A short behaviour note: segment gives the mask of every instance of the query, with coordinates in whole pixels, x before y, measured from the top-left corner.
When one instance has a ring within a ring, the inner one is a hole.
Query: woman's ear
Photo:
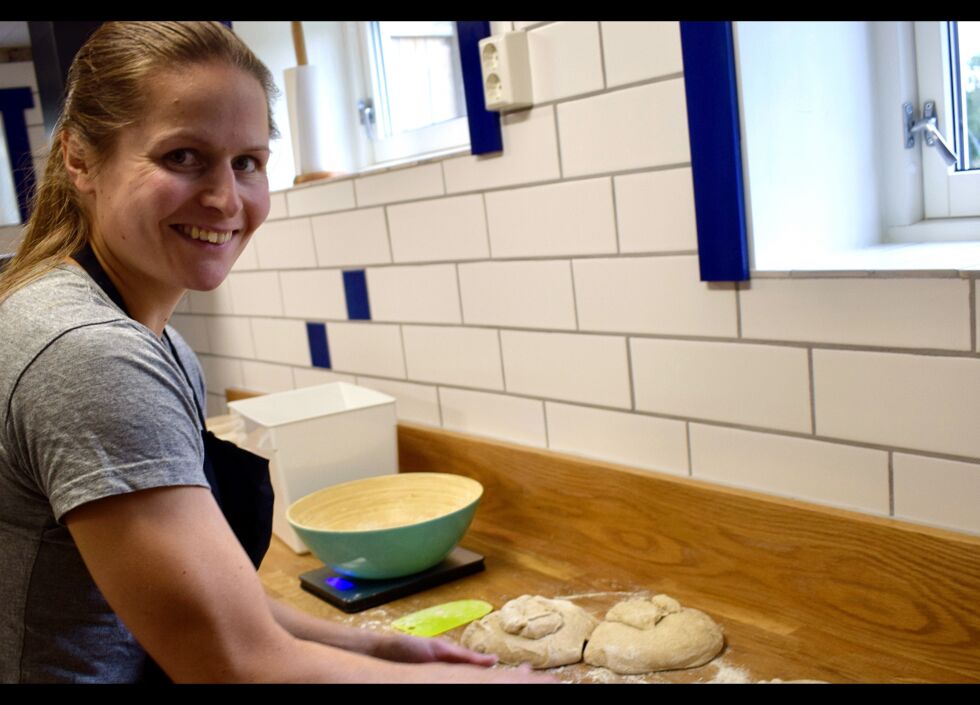
[[[82,140],[67,130],[61,137],[61,150],[66,170],[70,179],[80,193],[90,193],[94,191],[93,175],[94,176],[93,166],[89,157],[90,152]]]

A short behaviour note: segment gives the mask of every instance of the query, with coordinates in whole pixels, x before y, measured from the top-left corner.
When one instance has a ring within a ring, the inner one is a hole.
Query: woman
[[[175,681],[477,681],[534,679],[528,671],[488,671],[494,659],[445,642],[379,634],[322,621],[267,599],[254,569],[268,545],[268,523],[233,518],[235,487],[221,473],[221,450],[202,432],[204,387],[197,359],[166,322],[185,291],[218,287],[270,208],[265,168],[272,125],[270,103],[275,89],[268,71],[230,31],[216,23],[109,23],[98,29],[78,54],[69,73],[65,107],[22,246],[0,281],[0,570],[0,682],[140,681],[162,671]],[[267,471],[254,468],[246,505],[268,511]]]

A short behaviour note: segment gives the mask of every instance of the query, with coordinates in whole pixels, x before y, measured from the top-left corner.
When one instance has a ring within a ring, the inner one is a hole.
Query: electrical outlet
[[[487,110],[500,112],[532,106],[533,100],[527,39],[526,32],[511,32],[488,37],[479,42],[480,57],[483,80],[485,102]]]

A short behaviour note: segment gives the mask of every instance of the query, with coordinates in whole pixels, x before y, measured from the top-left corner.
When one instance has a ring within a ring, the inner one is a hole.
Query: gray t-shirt
[[[75,507],[104,497],[162,486],[195,485],[209,487],[203,472],[204,451],[195,399],[205,400],[203,377],[196,356],[173,329],[166,329],[194,386],[193,392],[166,344],[149,329],[126,316],[82,269],[64,264],[10,296],[0,307],[0,605],[0,682],[127,682],[139,679],[146,654],[107,604],[85,567],[62,517]]]

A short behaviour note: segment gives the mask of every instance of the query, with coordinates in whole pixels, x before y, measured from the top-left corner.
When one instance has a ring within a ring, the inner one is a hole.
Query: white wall
[[[700,283],[677,23],[547,22],[514,25],[529,32],[538,100],[533,108],[503,118],[504,154],[487,157],[462,156],[275,193],[272,213],[225,284],[211,294],[191,293],[173,320],[200,354],[209,380],[211,413],[221,412],[224,386],[273,391],[337,379],[351,380],[396,396],[400,419],[867,512],[980,533],[980,363],[975,280],[938,273],[830,278],[775,276],[737,285]],[[801,230],[832,237],[834,228],[864,228],[867,208],[854,197],[851,210],[811,195],[789,210]],[[374,320],[347,321],[341,276],[347,269],[365,269]],[[311,368],[304,340],[306,322],[325,322],[334,368]],[[868,160],[863,155],[841,179],[858,183]],[[562,71],[564,57],[574,57],[575,71]],[[862,47],[863,35],[856,31],[851,45]]]

